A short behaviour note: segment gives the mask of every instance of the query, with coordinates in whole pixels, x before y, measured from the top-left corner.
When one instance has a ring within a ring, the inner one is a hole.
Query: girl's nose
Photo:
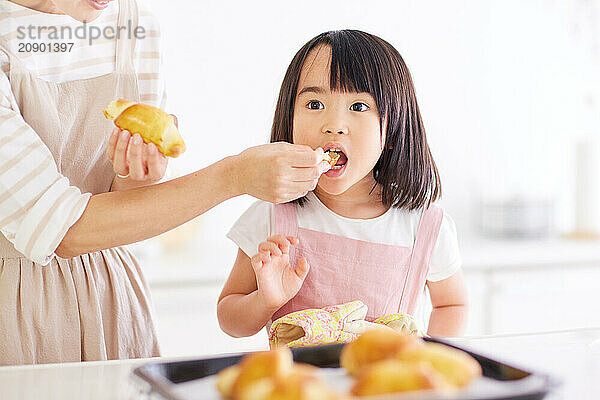
[[[335,134],[333,133],[340,134],[346,134],[348,133],[348,129],[346,128],[335,128],[323,127],[322,132],[322,133],[329,134]]]

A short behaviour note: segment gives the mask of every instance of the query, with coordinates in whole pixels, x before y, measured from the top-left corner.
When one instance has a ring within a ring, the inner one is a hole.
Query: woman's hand
[[[264,242],[259,245],[259,252],[251,258],[251,264],[254,270],[256,277],[258,290],[257,292],[262,304],[268,309],[277,310],[298,293],[308,273],[310,267],[305,258],[301,259],[296,269],[293,269],[289,262],[289,246],[298,244],[298,239],[290,236],[275,235],[270,237]]]
[[[233,174],[237,177],[237,184],[240,193],[247,194],[272,203],[284,203],[306,195],[308,191],[314,190],[322,173],[328,170],[331,166],[323,159],[324,151],[320,148],[314,150],[307,146],[290,144],[285,142],[277,142],[249,148],[238,155],[237,171]]]
[[[142,137],[138,134],[131,136],[129,132],[115,127],[109,140],[106,152],[108,159],[112,162],[114,171],[117,175],[114,180],[110,191],[124,190],[156,183],[162,179],[165,173],[168,162],[167,158],[159,152],[156,146],[152,143],[144,143]]]

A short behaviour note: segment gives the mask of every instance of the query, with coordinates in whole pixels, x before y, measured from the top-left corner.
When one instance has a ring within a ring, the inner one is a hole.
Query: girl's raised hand
[[[113,184],[112,191],[129,189],[154,183],[160,181],[164,176],[168,162],[167,158],[159,152],[156,146],[151,143],[144,143],[139,133],[131,136],[129,132],[114,128],[109,140],[106,152],[108,158],[111,162],[114,170],[117,175]]]
[[[276,235],[270,237],[259,245],[259,252],[251,258],[251,263],[256,275],[258,291],[258,295],[264,306],[275,311],[280,308],[298,293],[308,273],[310,267],[305,258],[301,259],[296,269],[291,266],[289,262],[289,250],[290,246],[298,244],[298,239],[290,236]]]
[[[239,191],[272,203],[284,203],[306,195],[308,191],[314,190],[321,174],[329,169],[330,165],[323,159],[324,153],[322,148],[314,150],[308,146],[291,144],[286,142],[277,142],[253,147],[241,152],[237,158],[239,160],[236,173]]]

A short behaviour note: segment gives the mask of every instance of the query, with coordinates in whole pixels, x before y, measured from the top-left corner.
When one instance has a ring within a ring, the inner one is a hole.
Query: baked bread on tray
[[[466,386],[482,374],[480,364],[467,353],[442,344],[423,341],[420,337],[384,328],[369,330],[361,335],[353,342],[345,345],[340,356],[340,365],[354,379],[349,393],[336,393],[319,378],[319,368],[293,362],[291,351],[286,346],[266,352],[259,352],[248,355],[238,364],[223,370],[217,375],[217,388],[225,398],[235,400],[292,399],[307,400],[318,399],[329,400],[423,390],[431,390],[441,393],[447,393]]]
[[[293,362],[291,351],[286,346],[279,349],[265,352],[258,352],[247,356],[238,364],[223,370],[217,375],[217,389],[226,399],[241,400],[277,400],[281,399],[298,400],[318,399],[327,400],[336,400],[344,398],[335,393],[326,386],[317,375],[318,368],[308,365]]]

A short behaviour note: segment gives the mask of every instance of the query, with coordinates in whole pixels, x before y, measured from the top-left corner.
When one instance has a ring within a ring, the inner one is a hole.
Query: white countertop
[[[600,328],[580,330],[522,335],[494,336],[459,339],[452,339],[456,343],[489,356],[523,368],[549,373],[563,381],[563,386],[546,399],[552,400],[561,399],[591,400],[600,398]],[[131,400],[145,397],[139,397],[138,388],[132,376],[132,371],[135,367],[147,362],[155,362],[159,359],[147,359],[143,360],[131,360],[8,367],[0,367],[0,399],[5,400],[17,399],[22,400],[54,399],[67,400],[73,399],[82,400]]]

